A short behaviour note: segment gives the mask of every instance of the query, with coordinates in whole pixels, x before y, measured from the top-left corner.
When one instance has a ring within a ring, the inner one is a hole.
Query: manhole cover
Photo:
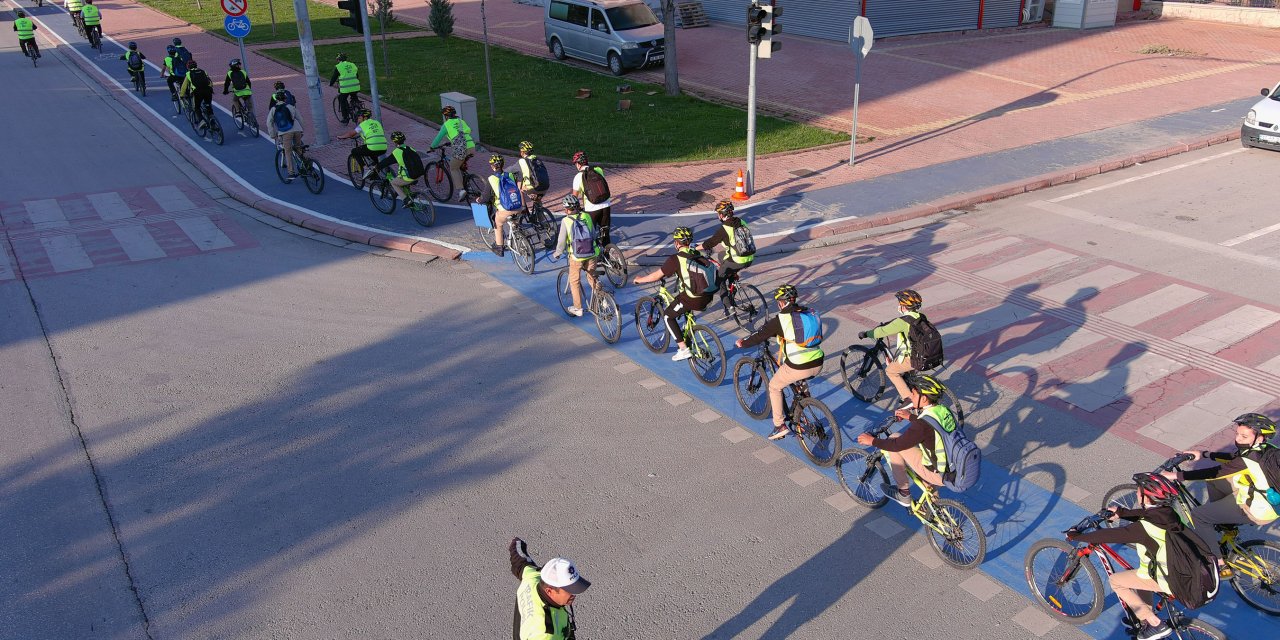
[[[698,190],[684,190],[677,193],[675,197],[682,202],[690,204],[706,201],[713,200],[714,198],[705,192]]]
[[[817,175],[817,171],[806,169],[797,169],[789,172],[795,177],[805,178]]]
[[[1174,218],[1180,221],[1187,221],[1185,222],[1197,221],[1197,218],[1189,216],[1182,215],[1178,215]]]

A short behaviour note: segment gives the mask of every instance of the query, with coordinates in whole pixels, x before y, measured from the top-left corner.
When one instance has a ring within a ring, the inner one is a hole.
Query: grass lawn
[[[545,58],[531,57],[497,47],[490,48],[497,116],[490,119],[482,44],[461,38],[427,37],[387,41],[393,76],[379,72],[379,86],[383,101],[438,123],[441,93],[456,91],[476,97],[483,142],[500,148],[515,149],[520,140],[531,140],[542,155],[567,158],[577,149],[587,150],[593,159],[603,162],[630,163],[674,162],[746,156],[746,112],[685,96],[667,97],[661,87],[575,68]],[[848,140],[848,135],[773,118],[761,117],[757,121],[757,150],[760,154],[799,149]],[[331,73],[331,61],[343,46],[316,46],[322,78]],[[295,48],[263,50],[264,54],[301,68],[300,51]],[[591,88],[593,97],[583,100],[573,98],[579,88]],[[632,100],[630,111],[616,111],[619,97]],[[616,86],[629,83],[634,91],[623,96],[616,93]]]
[[[271,0],[272,5],[268,5],[268,0],[251,0],[247,14],[252,24],[250,35],[244,39],[247,44],[282,41],[297,41],[298,37],[293,2],[289,0]],[[139,0],[145,4],[155,9],[191,23],[216,35],[229,39],[224,28],[225,15],[221,8],[219,0],[201,0],[201,8],[197,8],[196,0]],[[358,36],[358,32],[339,24],[338,19],[349,15],[333,6],[314,2],[308,2],[313,38],[317,40],[337,37]],[[413,30],[412,26],[394,21],[386,26],[388,32]],[[375,37],[379,32],[377,18],[370,18],[370,27]],[[276,33],[272,36],[270,8],[274,5]]]

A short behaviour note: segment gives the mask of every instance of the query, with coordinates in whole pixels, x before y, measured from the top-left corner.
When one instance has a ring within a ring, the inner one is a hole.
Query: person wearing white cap
[[[526,543],[521,538],[514,538],[509,546],[512,573],[520,582],[516,596],[516,606],[513,623],[513,640],[572,640],[575,636],[576,628],[572,605],[575,599],[589,588],[590,582],[581,576],[572,562],[563,558],[554,558],[541,567],[528,555]]]

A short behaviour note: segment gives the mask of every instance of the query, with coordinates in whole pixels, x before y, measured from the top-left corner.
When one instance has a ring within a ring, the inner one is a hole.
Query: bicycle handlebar
[[[1189,454],[1179,454],[1169,459],[1159,466],[1155,471],[1157,473],[1168,471],[1176,471],[1180,465],[1186,462],[1194,460],[1194,456]]]

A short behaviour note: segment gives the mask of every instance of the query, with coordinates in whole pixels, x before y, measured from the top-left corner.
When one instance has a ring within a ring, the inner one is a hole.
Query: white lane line
[[[1130,326],[1134,326],[1205,297],[1207,293],[1179,284],[1171,284],[1151,293],[1102,313],[1102,317]]]
[[[177,220],[175,222],[195,245],[204,251],[226,248],[234,246],[234,242],[227,236],[207,217],[200,217]]]
[[[1223,257],[1236,261],[1248,262],[1275,269],[1280,269],[1280,259],[1251,254],[1212,243],[1115,219],[1093,214],[1089,212],[1048,201],[1029,202],[1029,206],[1048,212],[1116,230]]]
[[[70,223],[66,219],[59,202],[55,199],[42,199],[38,200],[25,201],[23,204],[29,219],[35,228],[41,229],[70,227]]]
[[[1176,342],[1210,353],[1216,353],[1280,321],[1280,313],[1250,305],[1245,305],[1223,316],[1189,330],[1172,339]]]
[[[88,269],[94,266],[77,237],[73,235],[65,235],[42,238],[40,240],[54,270],[59,273]]]
[[[145,188],[149,195],[167,212],[172,212],[187,211],[196,207],[179,187],[171,185],[165,185],[163,186],[151,187]]]
[[[1064,264],[1076,259],[1077,255],[1056,249],[1050,248],[975,272],[975,276],[1001,283],[1005,283],[1030,274]]]
[[[611,218],[651,218],[660,217],[664,218],[673,217],[708,217],[716,215],[714,210],[706,210],[704,211],[693,211],[673,213],[616,213],[611,215]],[[744,211],[775,203],[777,199],[768,199],[741,205],[735,204],[735,212],[740,213]]]
[[[1050,199],[1049,202],[1056,203],[1120,186],[1201,164],[1246,151],[1240,148],[1172,166],[1145,174],[1128,178],[1115,182]]]
[[[1097,269],[1056,284],[1048,286],[1036,292],[1037,296],[1064,304],[1084,291],[1091,289],[1096,292],[1100,292],[1112,286],[1119,284],[1139,275],[1138,273],[1112,265],[1106,265]]]
[[[1280,222],[1268,227],[1219,243],[1222,246],[1229,247],[1237,245],[1242,243],[1271,233],[1276,231],[1280,231]]]
[[[161,258],[167,255],[144,226],[130,226],[110,229],[112,234],[131,261],[137,261]]]
[[[1223,430],[1225,419],[1266,406],[1274,400],[1272,396],[1243,386],[1233,382],[1228,382],[1200,396],[1189,404],[1180,407],[1136,431],[1140,434],[1178,450],[1184,450]]]
[[[0,233],[0,281],[15,279],[16,277],[7,250],[8,242],[4,240],[4,235]]]
[[[944,264],[954,264],[969,258],[990,253],[1023,241],[1019,237],[1005,236],[979,244],[974,246],[952,250],[946,250],[932,256],[934,261]]]
[[[133,210],[122,198],[118,192],[109,192],[105,193],[90,194],[86,196],[103,221],[110,221],[136,217]]]

